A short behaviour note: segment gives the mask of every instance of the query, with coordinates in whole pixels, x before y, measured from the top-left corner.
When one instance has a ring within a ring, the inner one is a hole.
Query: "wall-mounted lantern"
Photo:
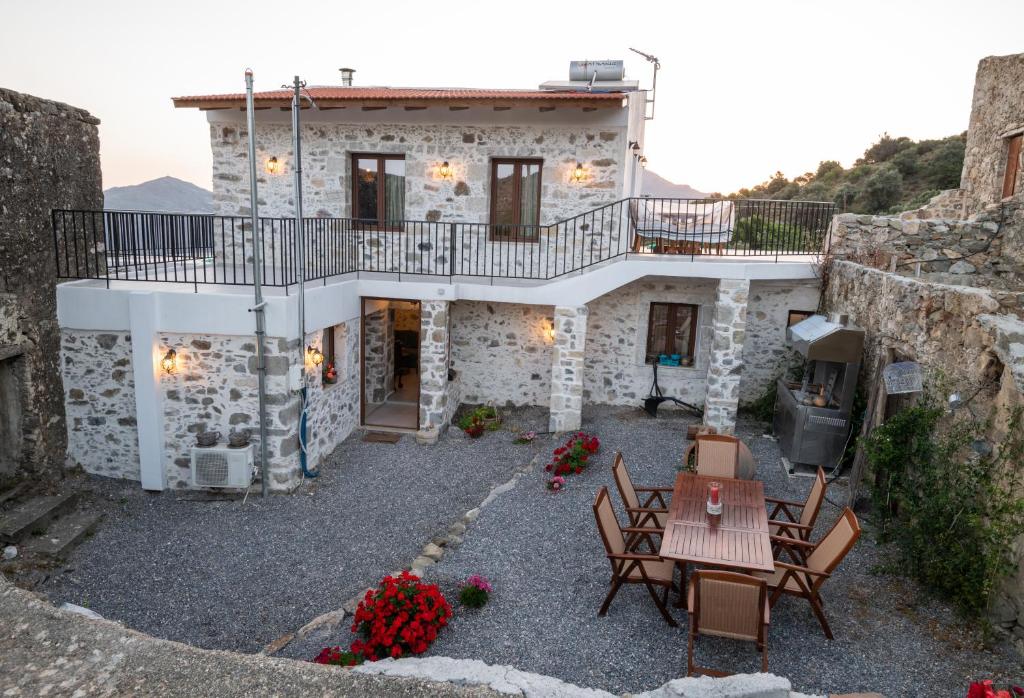
[[[639,161],[639,163],[642,168],[646,168],[647,166],[648,161],[646,157],[647,156],[640,156]]]
[[[176,353],[174,349],[169,349],[162,358],[160,363],[161,367],[166,373],[170,374],[174,372],[176,367]]]
[[[572,172],[571,177],[574,182],[578,183],[582,181],[585,175],[585,171],[582,162],[577,162]]]
[[[552,321],[544,331],[546,337],[551,341],[554,341],[556,334],[556,330],[553,322]]]
[[[266,161],[265,168],[268,174],[275,175],[279,173],[280,169],[280,164],[276,156],[272,156]]]
[[[438,174],[441,179],[450,179],[452,176],[452,168],[447,160],[439,166],[438,170]]]
[[[307,356],[314,366],[320,366],[324,359],[323,353],[317,348],[311,345],[307,347]]]

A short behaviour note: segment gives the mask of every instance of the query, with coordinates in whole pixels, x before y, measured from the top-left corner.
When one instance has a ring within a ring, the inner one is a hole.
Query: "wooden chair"
[[[650,533],[655,529],[636,527],[621,527],[614,511],[606,485],[598,490],[593,506],[597,526],[612,568],[611,588],[599,611],[600,616],[605,616],[611,603],[622,584],[644,584],[661,614],[670,626],[677,627],[677,623],[667,610],[668,596],[676,587],[673,581],[674,563],[653,554],[642,554],[630,551],[625,534]],[[661,587],[664,591],[660,596],[655,587]]]
[[[802,503],[767,497],[765,499],[767,503],[774,505],[769,514],[771,532],[778,535],[809,541],[815,523],[825,496],[827,485],[825,474],[823,468],[819,467],[806,501]],[[795,514],[795,509],[800,511],[799,518]]]
[[[774,573],[770,575],[758,574],[765,579],[771,592],[770,605],[774,606],[782,594],[805,598],[809,603],[827,638],[833,640],[833,635],[824,614],[820,588],[854,545],[861,533],[861,528],[853,511],[847,507],[828,533],[816,544],[801,539],[775,535],[771,536],[773,543],[778,544],[778,551],[787,553],[794,563],[789,563],[776,559]]]
[[[696,470],[699,475],[728,478],[736,478],[739,461],[739,439],[733,436],[712,434],[698,434],[692,444],[686,449],[683,459],[684,467],[688,465],[691,453],[695,453],[696,463]]]
[[[766,580],[745,574],[716,570],[696,570],[692,576],[688,590],[688,610],[690,623],[687,664],[687,676],[700,673],[716,676],[725,676],[729,674],[720,671],[698,666],[694,662],[694,645],[701,634],[755,642],[762,656],[761,671],[767,673],[767,631],[771,615]]]
[[[628,515],[631,527],[645,527],[657,529],[659,533],[665,529],[668,511],[665,495],[672,492],[673,487],[635,487],[620,452],[616,452],[612,468],[616,485]],[[649,533],[641,536],[655,554],[659,549],[659,545],[655,543],[654,534]],[[647,496],[642,504],[637,493],[642,493]]]

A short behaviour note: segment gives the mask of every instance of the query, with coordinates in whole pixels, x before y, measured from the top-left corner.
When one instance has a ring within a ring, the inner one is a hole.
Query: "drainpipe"
[[[304,300],[305,278],[305,256],[302,199],[302,179],[300,117],[303,84],[298,76],[294,76],[291,111],[292,115],[295,205],[296,250],[298,294],[299,353],[302,370],[302,385],[300,391],[300,405],[299,436],[301,473],[307,478],[316,478],[319,474],[319,470],[313,471],[308,470],[307,433],[307,418],[308,381],[305,369],[305,304]]]
[[[253,90],[253,71],[249,68],[245,71],[250,189],[251,227],[253,238],[253,246],[254,307],[249,310],[255,313],[256,321],[256,349],[258,384],[258,409],[260,452],[261,496],[267,498],[269,483],[267,441],[266,414],[265,303],[262,296],[261,278],[262,268],[260,245],[256,240],[258,224],[257,170],[255,140],[255,124]]]

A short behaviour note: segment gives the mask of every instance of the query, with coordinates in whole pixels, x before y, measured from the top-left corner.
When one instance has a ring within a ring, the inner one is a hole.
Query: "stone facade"
[[[139,444],[136,423],[136,409],[131,337],[127,332],[100,332],[65,329],[61,332],[60,364],[67,424],[67,456],[70,464],[81,466],[88,472],[104,476],[134,480],[140,480]]]
[[[309,335],[307,343],[323,350],[323,332],[333,332],[335,348],[334,360],[338,380],[333,384],[325,382],[322,367],[315,367],[311,364],[306,366],[308,386],[307,397],[307,427],[308,433],[307,454],[310,468],[318,467],[333,451],[359,424],[360,391],[359,326],[357,318]]]
[[[0,88],[0,209],[3,213],[3,224],[0,228],[0,293],[7,327],[0,335],[0,351],[7,356],[19,352],[8,369],[16,375],[17,404],[0,406],[0,411],[17,410],[18,443],[13,450],[21,472],[38,476],[59,474],[65,462],[68,430],[66,423],[60,361],[62,340],[55,313],[56,272],[51,225],[51,208],[101,209],[103,204],[97,120],[84,110]]]
[[[743,348],[746,339],[747,309],[750,287],[749,280],[722,279],[718,286],[714,317],[711,349],[707,379],[707,394],[704,406],[704,423],[716,428],[719,433],[730,433],[734,431],[740,395],[740,382],[744,365]]]
[[[384,402],[394,390],[394,317],[390,308],[380,308],[364,316],[363,323],[365,338],[365,393],[367,402],[376,404]]]
[[[985,58],[978,64],[961,183],[965,199],[965,213],[970,215],[1001,199],[1007,156],[1008,142],[1006,136],[1024,131],[1024,90],[1020,89],[1024,81],[1024,53],[1005,56]],[[1016,194],[1024,193],[1024,173],[1017,177]]]
[[[449,301],[422,301],[420,308],[421,325],[420,332],[420,371],[419,428],[416,439],[422,443],[435,443],[446,425],[446,420],[454,413],[448,404],[452,397],[449,393],[449,355],[448,351]]]
[[[463,400],[471,404],[494,403],[499,406],[548,405],[550,400],[552,341],[549,334],[553,322],[551,306],[536,306],[523,304],[458,301],[450,305],[452,330],[452,367],[458,371]]]
[[[554,335],[551,369],[551,390],[549,420],[549,430],[556,433],[579,429],[581,424],[584,380],[584,361],[587,333],[588,308],[584,306],[572,307],[556,306],[554,310]]]

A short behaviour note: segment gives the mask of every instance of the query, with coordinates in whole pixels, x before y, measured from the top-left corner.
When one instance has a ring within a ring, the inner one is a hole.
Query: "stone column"
[[[427,444],[436,442],[445,425],[448,397],[448,301],[422,301],[421,307],[420,350],[420,376],[419,429],[416,435],[417,442]]]
[[[549,428],[552,432],[572,431],[580,428],[583,390],[584,366],[584,353],[586,338],[588,311],[587,306],[567,307],[557,306],[554,310],[554,326],[555,334],[553,347]]]
[[[704,423],[717,429],[719,433],[734,433],[739,397],[739,388],[743,364],[742,352],[745,339],[749,281],[738,279],[722,279],[719,284],[716,300],[712,342],[706,389]]]

